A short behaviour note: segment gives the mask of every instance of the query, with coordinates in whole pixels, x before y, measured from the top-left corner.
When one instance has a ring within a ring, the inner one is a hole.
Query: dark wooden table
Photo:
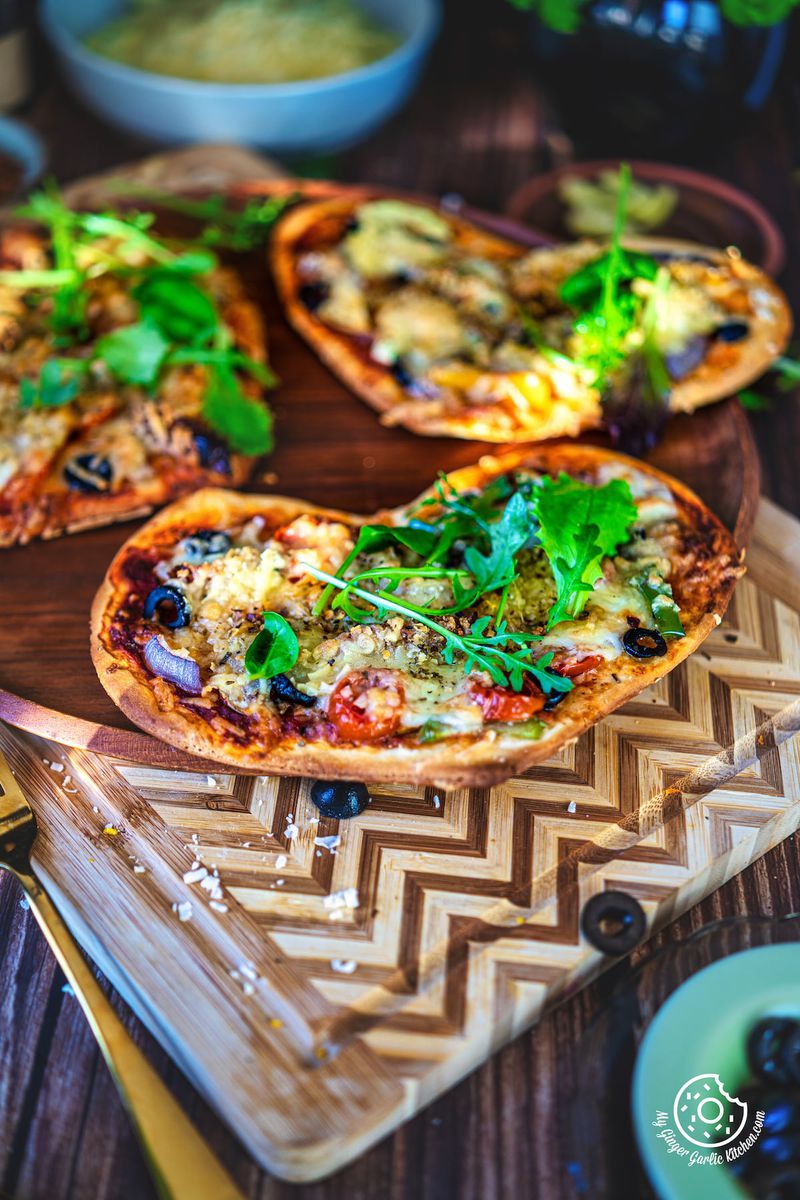
[[[800,838],[795,836],[681,918],[633,958],[654,961],[637,975],[635,961],[621,964],[562,1007],[344,1172],[320,1184],[297,1189],[264,1175],[141,1026],[115,998],[126,1023],[251,1200],[378,1200],[562,1200],[582,1196],[600,1200],[648,1196],[627,1125],[627,1096],[602,1069],[587,1086],[587,1063],[600,1052],[611,997],[621,990],[633,1023],[643,1023],[669,990],[706,959],[775,934],[771,924],[736,924],[721,937],[673,950],[706,923],[741,914],[772,918],[800,910]],[[0,882],[0,1193],[15,1200],[152,1200],[153,1190],[124,1113],[75,1000],[62,990],[63,980],[14,885]],[[442,38],[413,104],[369,142],[341,157],[332,167],[340,177],[438,192],[456,191],[480,206],[499,209],[515,186],[548,164],[546,134],[559,129],[537,89],[524,44],[524,21],[494,0],[468,4],[450,3]],[[800,312],[800,201],[793,173],[800,155],[800,87],[787,74],[770,105],[732,138],[706,145],[686,162],[730,180],[760,198],[786,234],[789,258],[783,284]],[[45,59],[40,90],[27,116],[49,144],[53,174],[65,181],[151,152],[152,146],[109,129],[73,101]],[[800,406],[794,397],[753,418],[762,460],[764,492],[793,513],[800,513]],[[587,1180],[585,1147],[607,1142],[598,1171]],[[576,1096],[587,1087],[591,1104],[576,1117]]]

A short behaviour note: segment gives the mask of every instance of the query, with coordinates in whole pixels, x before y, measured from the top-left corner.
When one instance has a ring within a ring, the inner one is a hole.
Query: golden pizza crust
[[[100,682],[121,710],[143,730],[181,749],[241,770],[278,774],[453,787],[493,785],[544,760],[666,673],[693,652],[721,620],[737,578],[743,573],[736,543],[718,520],[689,489],[655,469],[600,448],[563,443],[482,459],[477,465],[453,472],[448,479],[459,491],[479,487],[506,471],[526,467],[547,472],[585,473],[591,478],[605,463],[622,462],[666,484],[674,495],[684,536],[671,578],[687,636],[668,640],[668,653],[657,660],[616,659],[597,668],[595,681],[575,687],[552,714],[546,731],[538,742],[522,741],[489,728],[478,735],[450,738],[429,745],[353,744],[303,740],[277,732],[268,720],[246,732],[229,726],[224,714],[212,724],[195,710],[195,703],[170,684],[155,678],[124,643],[126,600],[134,589],[124,568],[150,551],[165,552],[190,530],[237,527],[260,513],[268,530],[278,528],[305,512],[353,524],[398,520],[401,510],[360,518],[282,497],[243,495],[224,490],[203,489],[163,510],[126,542],[115,557],[96,596],[91,612],[91,651]]]
[[[364,339],[333,328],[314,315],[299,299],[298,259],[305,250],[337,243],[360,205],[380,195],[374,191],[355,190],[330,198],[311,200],[285,213],[272,238],[271,267],[289,321],[328,366],[354,392],[381,415],[382,424],[401,425],[418,434],[500,442],[528,442],[573,435],[603,425],[599,399],[578,409],[561,406],[542,418],[537,427],[518,424],[500,403],[450,412],[446,403],[410,397],[387,367],[370,358]],[[674,385],[670,400],[671,411],[687,412],[729,396],[758,378],[785,348],[792,330],[791,313],[784,294],[762,271],[736,257],[739,275],[758,289],[759,310],[750,322],[752,331],[729,368],[714,370],[699,369]],[[445,216],[455,232],[455,245],[469,253],[499,262],[518,257],[531,249],[486,232],[456,216]],[[716,262],[729,261],[727,253],[688,242],[654,238],[625,238],[625,245],[649,254],[700,255]],[[563,247],[564,254],[571,254],[572,244]]]

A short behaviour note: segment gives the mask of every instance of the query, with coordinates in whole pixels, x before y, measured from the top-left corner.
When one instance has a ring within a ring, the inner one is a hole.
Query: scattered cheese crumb
[[[211,900],[221,900],[224,894],[220,885],[218,878],[207,875],[199,881],[201,888],[209,892]]]
[[[208,873],[207,869],[202,866],[197,866],[183,874],[183,880],[186,884],[190,884],[202,881],[207,877]]]
[[[242,984],[243,993],[247,996],[252,996],[255,992],[255,988],[253,984],[247,981]]]
[[[577,810],[577,806],[576,801],[573,800],[569,802],[567,808],[567,812],[571,813],[575,813]]]
[[[69,996],[74,996],[75,994],[73,987],[68,983],[64,983],[61,988],[62,994]]]
[[[239,964],[238,971],[246,978],[255,981],[259,978],[254,964],[249,959]]]
[[[354,909],[359,908],[359,897],[358,890],[353,887],[349,887],[338,892],[329,894],[323,897],[323,907],[334,910],[343,908]]]
[[[284,1023],[281,1019],[277,1018],[271,1018],[269,1021],[270,1026],[277,1029],[282,1028]]]
[[[188,901],[172,904],[172,911],[176,913],[181,922],[186,922],[191,918],[193,910],[192,902]]]
[[[207,778],[207,785],[210,787],[216,787],[217,781],[214,776],[208,775]]]
[[[24,910],[28,910],[30,908],[30,904],[27,898],[23,897],[19,902],[19,907]]]
[[[53,761],[55,762],[50,763],[50,769],[55,772],[60,773],[64,771],[64,767],[62,763]]]
[[[276,880],[275,885],[276,887],[280,887],[284,885],[285,884],[285,880],[284,878],[280,878]]]
[[[108,823],[103,829],[103,834],[110,836],[119,836],[119,830],[114,826]]]
[[[283,853],[276,858],[275,863],[275,868],[279,870],[285,867],[288,861],[288,857]]]
[[[314,838],[314,844],[328,850],[331,854],[335,853],[335,849],[339,846],[341,839],[341,835],[329,835],[327,836]]]
[[[300,832],[299,826],[289,821],[284,831],[284,835],[288,840],[292,840],[296,839]]]
[[[228,911],[228,905],[224,903],[214,900],[209,900],[209,907],[218,912],[223,913]]]
[[[434,806],[437,810],[441,808],[441,800],[438,794],[434,794],[433,799],[432,797]]]
[[[515,924],[519,926],[525,924],[525,918],[521,916],[517,916],[515,919]]]
[[[143,865],[139,863],[135,863],[133,867],[133,871],[137,874],[141,874],[145,873],[146,869]]]
[[[349,975],[355,972],[358,964],[353,960],[335,959],[331,961],[331,968],[336,972]]]

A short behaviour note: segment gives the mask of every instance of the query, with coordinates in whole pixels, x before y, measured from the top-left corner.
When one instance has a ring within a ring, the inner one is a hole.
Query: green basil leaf
[[[263,628],[247,649],[245,657],[245,667],[250,679],[269,679],[288,671],[296,664],[299,654],[299,644],[295,633],[288,621],[278,613],[268,611],[263,613]]]
[[[169,348],[170,344],[156,327],[143,322],[119,328],[100,338],[95,346],[95,357],[103,361],[114,376],[121,382],[146,386],[154,385]]]

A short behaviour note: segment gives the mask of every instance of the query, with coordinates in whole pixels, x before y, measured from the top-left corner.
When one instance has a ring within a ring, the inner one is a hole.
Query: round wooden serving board
[[[88,648],[88,616],[93,596],[114,553],[136,528],[132,522],[1,552],[2,619],[0,623],[0,719],[61,743],[151,765],[195,769],[203,763],[137,730],[112,703],[95,675]],[[271,284],[263,252],[235,261],[266,314],[272,364],[282,382],[270,399],[276,416],[276,451],[253,480],[252,490],[276,492],[365,514],[409,501],[430,484],[438,472],[470,464],[487,452],[498,453],[501,447],[465,441],[426,438],[381,426],[375,413],[349,393],[316,358],[314,352],[288,327]],[[693,488],[725,523],[743,547],[748,542],[759,493],[758,458],[747,419],[734,399],[671,420],[652,461]],[[506,236],[531,244],[531,231],[486,215],[486,224]],[[248,193],[277,190],[273,182],[248,189]]]

